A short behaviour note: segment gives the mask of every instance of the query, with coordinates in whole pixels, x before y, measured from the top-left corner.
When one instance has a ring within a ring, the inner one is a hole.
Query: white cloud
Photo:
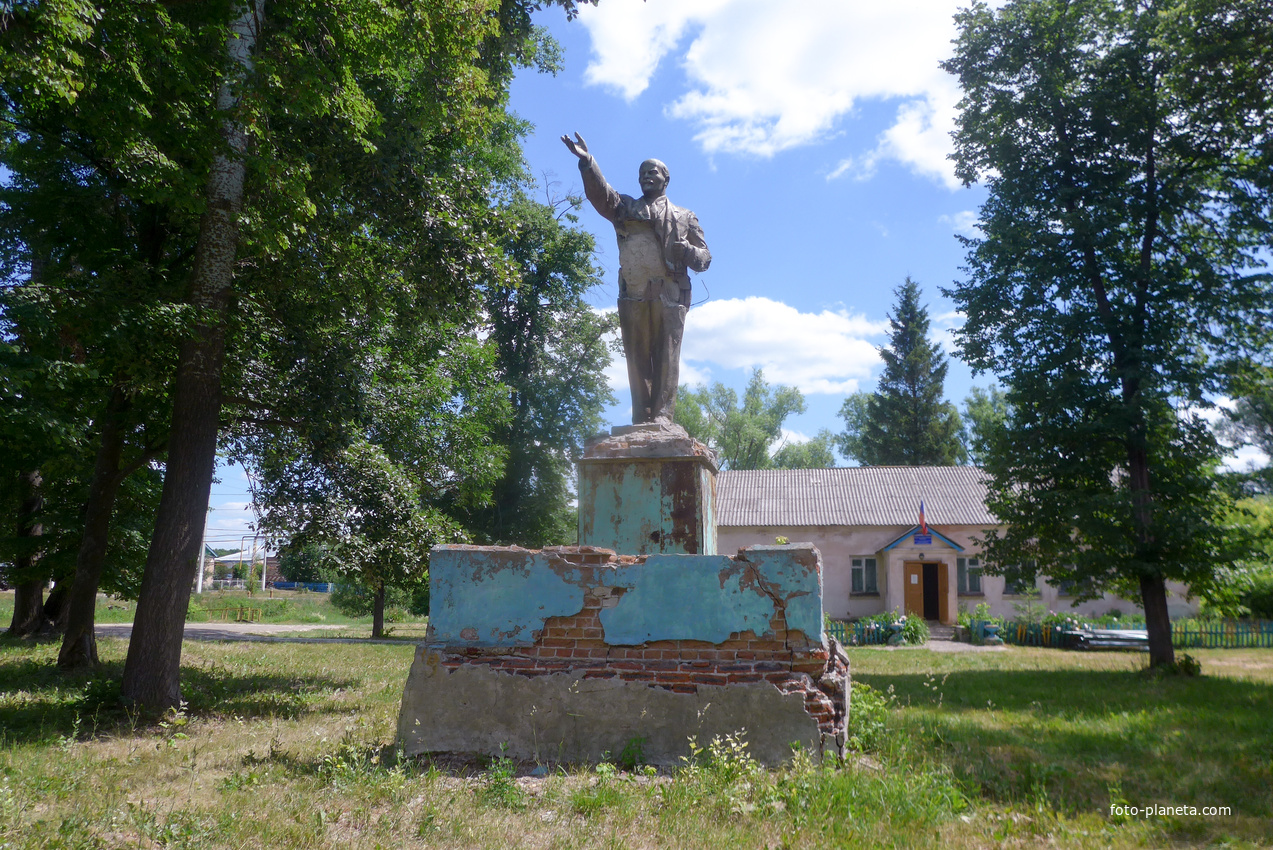
[[[585,75],[589,82],[610,88],[630,101],[646,90],[659,64],[674,53],[685,74],[684,91],[666,107],[669,115],[689,121],[696,129],[696,139],[705,151],[769,157],[782,150],[827,139],[861,100],[897,100],[896,122],[881,134],[874,148],[848,156],[831,175],[869,176],[881,160],[895,160],[954,189],[959,186],[947,157],[959,88],[937,64],[950,55],[958,0],[895,0],[889,4],[850,0],[806,0],[798,5],[760,0],[611,0],[596,7],[583,6],[579,18],[591,35],[593,54]]]
[[[978,226],[978,216],[976,212],[971,210],[966,210],[950,215],[940,215],[938,221],[951,227],[955,233],[971,238],[981,235]]]
[[[887,322],[875,322],[845,310],[804,313],[784,303],[761,297],[715,300],[689,311],[681,355],[691,368],[703,368],[702,364],[711,363],[726,369],[762,368],[769,383],[793,385],[806,394],[839,394],[853,392],[879,362],[877,347],[865,338],[881,335],[887,327]]]
[[[714,300],[689,311],[683,339],[679,383],[691,385],[706,384],[713,380],[713,366],[725,369],[763,369],[768,383],[793,385],[806,394],[842,394],[857,391],[861,380],[868,379],[879,361],[876,345],[865,338],[881,336],[887,329],[888,321],[873,321],[843,309],[806,313],[784,303],[761,297]],[[629,403],[629,391],[626,367],[622,354],[616,353],[604,372],[621,405]]]

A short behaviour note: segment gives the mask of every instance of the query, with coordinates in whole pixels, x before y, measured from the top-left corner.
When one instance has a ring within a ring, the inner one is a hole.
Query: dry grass
[[[1208,677],[1158,683],[1138,675],[1139,657],[1034,650],[948,655],[921,650],[853,650],[855,677],[895,696],[886,746],[848,767],[825,769],[805,763],[783,771],[761,771],[738,750],[722,745],[705,766],[663,776],[591,768],[555,769],[542,778],[527,775],[532,766],[501,761],[428,763],[397,760],[392,745],[397,709],[414,646],[353,644],[236,644],[186,642],[186,714],[149,722],[122,711],[114,700],[126,645],[110,638],[102,642],[103,669],[93,677],[64,678],[52,670],[56,644],[0,643],[0,847],[535,847],[1150,846],[1225,843],[1229,846],[1261,846],[1273,832],[1273,651],[1200,652]],[[1232,805],[1230,819],[1110,819],[1106,809],[1112,786],[1129,802]]]

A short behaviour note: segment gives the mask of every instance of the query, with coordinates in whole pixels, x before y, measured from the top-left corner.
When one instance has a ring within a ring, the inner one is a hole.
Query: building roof
[[[984,473],[978,468],[966,466],[877,466],[794,470],[721,471],[718,476],[716,506],[717,526],[885,526],[912,525],[918,521],[920,500],[924,501],[926,522],[930,525],[995,525],[999,523],[985,506],[986,489]]]

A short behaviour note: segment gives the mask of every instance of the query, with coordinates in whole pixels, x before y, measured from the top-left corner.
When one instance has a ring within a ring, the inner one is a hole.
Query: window
[[[1035,590],[1035,581],[1036,567],[1034,561],[1029,561],[1020,567],[1012,566],[1005,567],[1004,571],[1005,577],[1004,595],[1023,595]]]
[[[979,559],[975,558],[957,558],[957,586],[959,595],[983,595],[981,580],[982,571]]]
[[[1091,579],[1076,580],[1070,579],[1057,581],[1058,596],[1065,597],[1071,597],[1090,592],[1093,586]]]
[[[853,558],[851,562],[851,595],[878,595],[876,558],[862,558]]]

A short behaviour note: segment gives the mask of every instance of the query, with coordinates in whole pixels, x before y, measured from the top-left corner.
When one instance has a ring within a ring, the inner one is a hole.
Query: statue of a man
[[[576,133],[574,140],[562,135],[562,141],[579,159],[586,197],[600,214],[615,226],[620,258],[618,311],[632,397],[634,423],[671,423],[679,377],[679,357],[686,313],[691,303],[691,282],[687,271],[705,272],[712,260],[697,219],[692,211],[674,205],[664,196],[670,173],[660,160],[650,159],[641,164],[638,177],[643,196],[636,198],[621,194],[607,183],[582,137]]]

